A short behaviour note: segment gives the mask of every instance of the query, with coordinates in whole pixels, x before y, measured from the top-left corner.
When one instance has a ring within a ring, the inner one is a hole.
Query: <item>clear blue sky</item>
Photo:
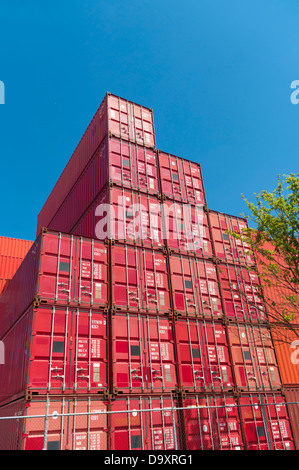
[[[241,193],[253,201],[255,192],[276,187],[276,174],[298,172],[299,128],[299,106],[291,103],[291,82],[299,79],[299,2],[288,0],[213,0],[188,0],[181,2],[167,0],[51,1],[16,0],[0,4],[0,79],[5,85],[5,104],[0,106],[1,209],[0,235],[34,240],[38,213],[107,91],[154,109],[157,148],[201,163],[208,204],[211,209],[239,215],[246,209]]]

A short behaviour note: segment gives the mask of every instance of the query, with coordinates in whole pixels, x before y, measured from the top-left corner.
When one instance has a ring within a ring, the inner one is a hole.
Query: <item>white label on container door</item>
[[[101,356],[101,343],[100,339],[92,339],[91,342],[91,357],[94,358],[100,358]]]
[[[77,348],[78,346],[78,357],[80,358],[84,358],[88,357],[88,339],[78,339],[78,343]]]
[[[170,359],[169,352],[169,345],[166,343],[162,344],[161,345],[161,357],[163,361],[165,361]]]
[[[97,299],[101,299],[102,295],[102,285],[99,283],[95,283],[95,298]]]
[[[153,178],[149,178],[149,185],[150,189],[155,189],[155,182]]]
[[[98,280],[102,279],[102,265],[97,263],[95,264],[94,265],[94,279]]]
[[[146,283],[148,287],[155,287],[155,284],[154,273],[150,272],[147,272],[146,275]]]
[[[89,262],[82,261],[81,268],[81,276],[83,277],[90,278],[91,276],[91,263]]]
[[[110,112],[110,114],[111,118],[115,119],[116,118],[116,114],[115,110],[111,109]]]

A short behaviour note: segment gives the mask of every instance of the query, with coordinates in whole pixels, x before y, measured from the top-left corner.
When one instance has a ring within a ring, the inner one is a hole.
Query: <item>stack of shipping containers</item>
[[[227,230],[240,231],[245,225],[245,220],[208,210],[200,165],[156,149],[152,110],[112,95],[107,94],[41,211],[38,218],[36,241],[0,299],[0,338],[5,345],[7,362],[0,369],[0,416],[46,414],[51,417],[45,434],[45,419],[16,420],[0,430],[2,448],[51,449],[171,450],[176,449],[293,449],[294,444],[278,365],[264,305],[256,295],[256,287],[259,283],[254,256],[248,255],[246,247],[228,234]],[[93,416],[72,415],[61,418],[57,413],[82,413],[91,411],[104,412]]]

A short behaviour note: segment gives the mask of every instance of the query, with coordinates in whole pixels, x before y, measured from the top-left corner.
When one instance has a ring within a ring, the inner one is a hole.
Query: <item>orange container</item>
[[[0,237],[0,294],[2,293],[9,280],[12,278],[23,260],[29,249],[32,245],[32,241],[6,237]]]
[[[299,386],[299,330],[298,328],[293,331],[281,328],[280,330],[272,329],[272,336],[276,355],[282,382],[283,385],[295,386]]]

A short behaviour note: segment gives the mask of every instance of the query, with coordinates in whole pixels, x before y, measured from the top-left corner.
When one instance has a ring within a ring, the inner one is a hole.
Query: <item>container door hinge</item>
[[[166,195],[162,193],[160,194],[158,194],[157,198],[159,199],[157,200],[164,201],[166,200]]]

